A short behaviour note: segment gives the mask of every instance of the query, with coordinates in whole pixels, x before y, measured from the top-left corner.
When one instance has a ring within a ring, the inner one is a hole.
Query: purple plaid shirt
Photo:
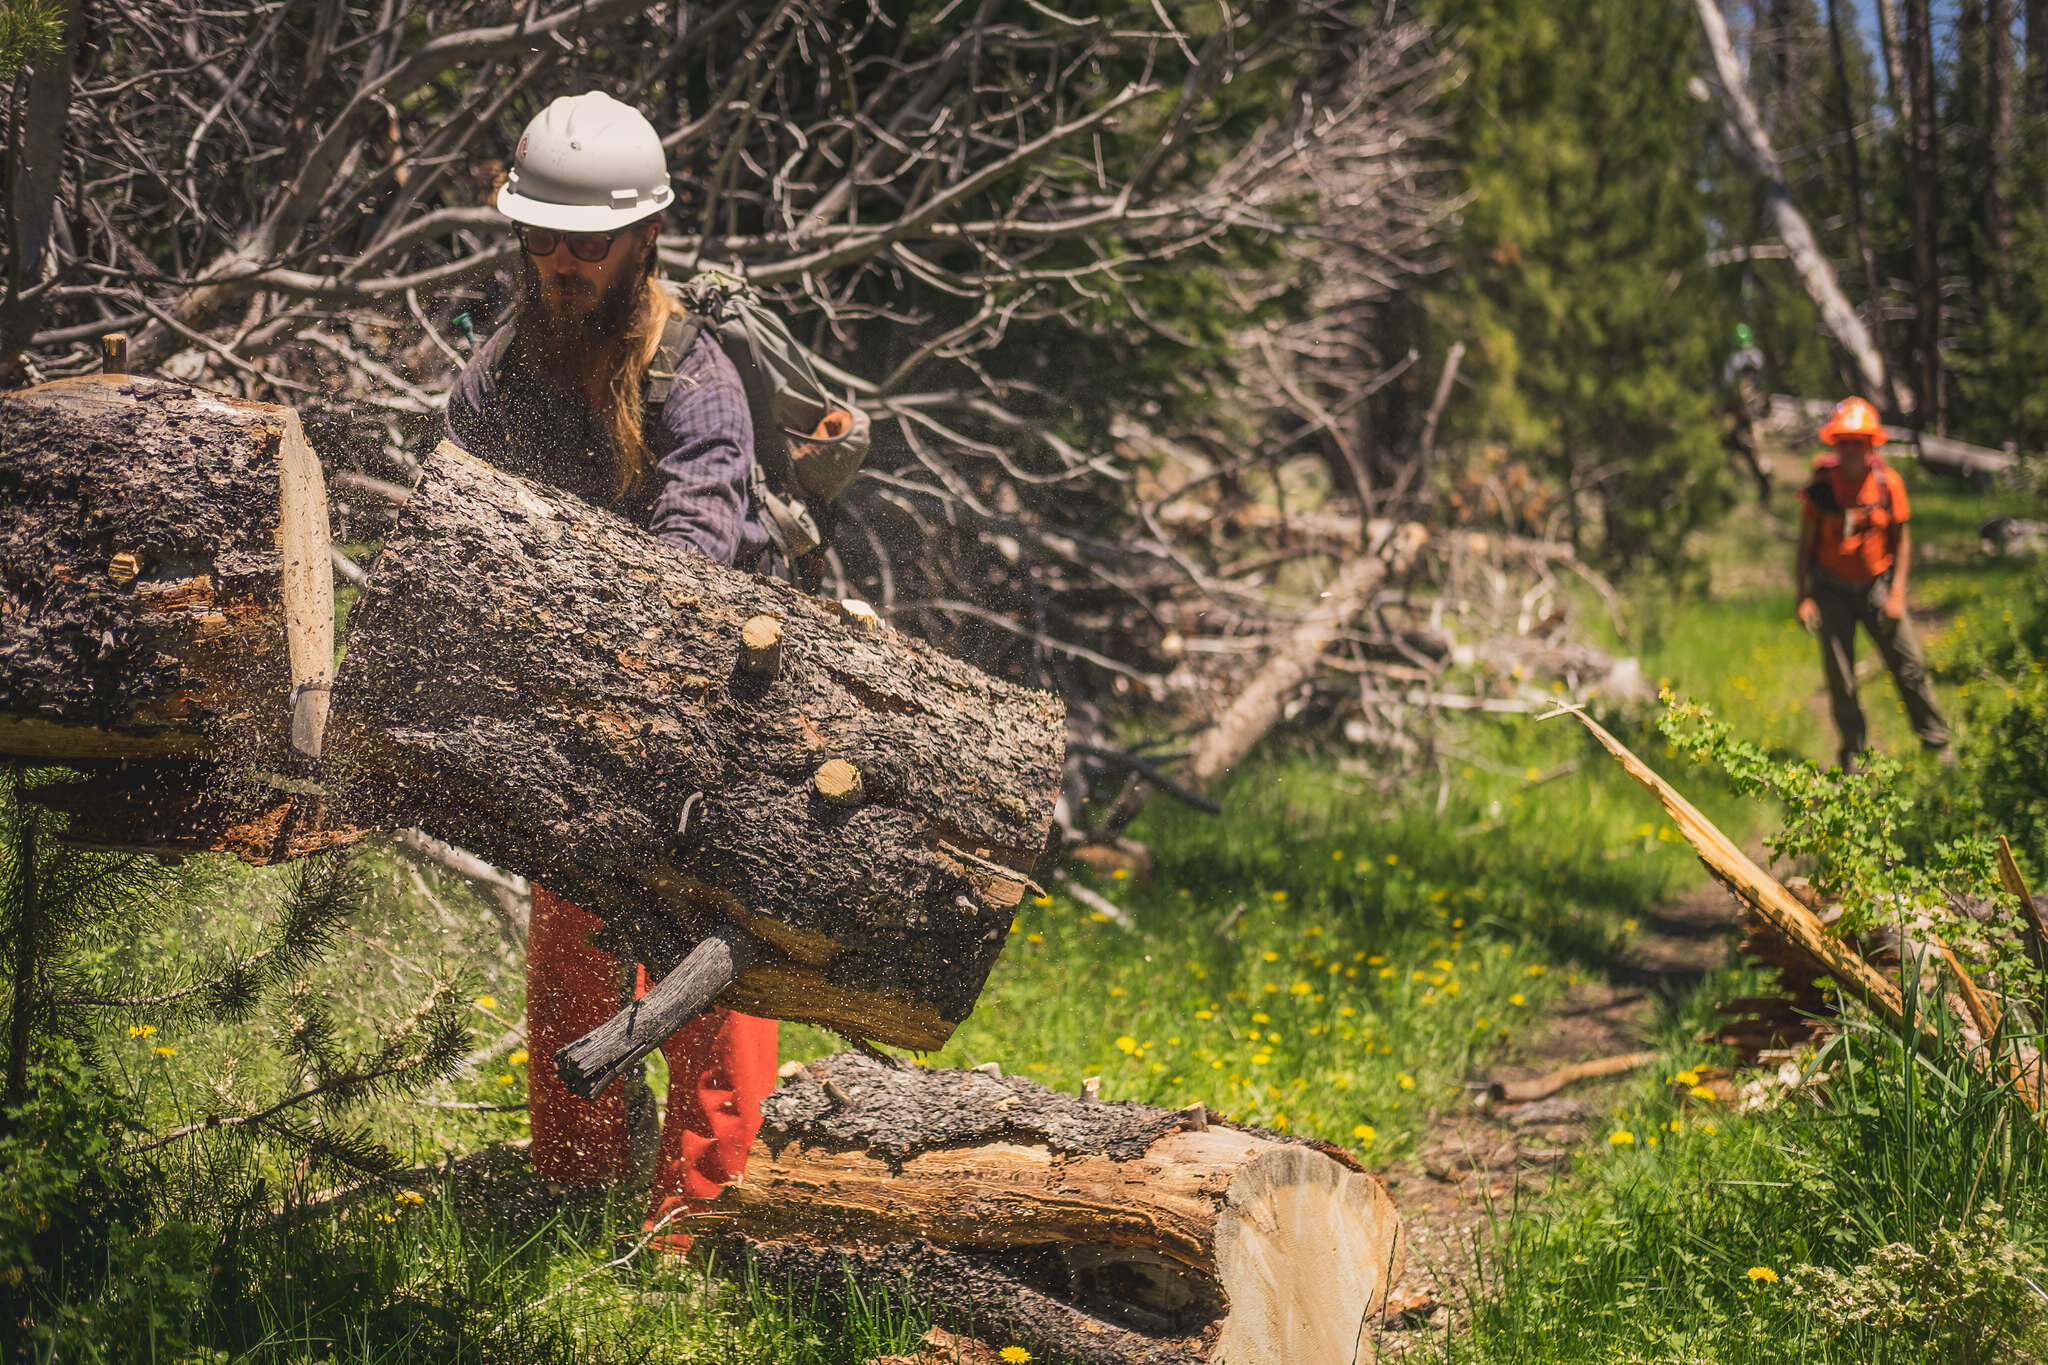
[[[749,513],[748,482],[753,463],[753,427],[738,371],[707,330],[685,355],[658,419],[643,433],[657,464],[623,499],[612,495],[612,464],[602,427],[577,394],[540,384],[506,353],[514,331],[510,324],[497,330],[475,353],[452,389],[447,406],[448,437],[463,450],[506,470],[548,483],[643,526],[663,541],[696,550],[721,563],[750,569],[769,541]]]

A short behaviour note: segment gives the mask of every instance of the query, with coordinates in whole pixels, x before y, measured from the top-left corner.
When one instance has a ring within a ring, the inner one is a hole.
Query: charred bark
[[[663,543],[605,512],[493,468],[444,444],[403,509],[353,617],[324,770],[329,795],[370,823],[421,826],[539,882],[607,920],[606,945],[666,972],[721,922],[749,932],[762,948],[718,1003],[914,1048],[937,1048],[973,1007],[1045,840],[1062,757],[1063,715],[1057,699],[996,681],[875,619]],[[779,666],[771,679],[744,667],[743,629],[764,614],[781,623]]]
[[[764,1124],[743,1182],[728,1188],[713,1211],[726,1242],[771,1275],[898,1294],[920,1299],[953,1328],[1091,1365],[1164,1365],[1168,1362],[1346,1362],[1371,1356],[1364,1326],[1376,1317],[1406,1254],[1399,1219],[1380,1184],[1340,1150],[1210,1120],[1200,1111],[1086,1100],[994,1074],[890,1066],[855,1054],[841,1054],[803,1069],[763,1105]]]

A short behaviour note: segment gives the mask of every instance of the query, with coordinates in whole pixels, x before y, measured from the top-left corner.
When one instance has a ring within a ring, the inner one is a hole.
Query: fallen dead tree
[[[1662,804],[1709,872],[1767,927],[1776,964],[1792,979],[1827,978],[1839,993],[1862,1005],[1911,1047],[1924,1051],[1944,1046],[1922,1013],[1909,1012],[1903,987],[1857,945],[1835,935],[1817,913],[1739,849],[1694,806],[1581,709],[1570,706],[1552,714],[1572,714]],[[1944,970],[1956,986],[1951,1002],[1969,1064],[1995,1085],[2009,1084],[2027,1109],[2039,1117],[2048,1098],[2048,1083],[2037,1050],[2023,1043],[2001,1050],[1991,1044],[2006,1029],[1999,1005],[1988,999],[1968,969],[1947,944],[1930,935],[1916,941],[1910,932],[1900,946],[1917,958],[1930,991]],[[2005,890],[2019,899],[2026,950],[2037,964],[2048,960],[2048,923],[2028,891],[2008,848],[2000,839],[2000,876]]]
[[[1056,698],[994,680],[883,625],[859,604],[828,603],[662,543],[620,520],[442,447],[399,513],[359,603],[324,732],[318,722],[333,645],[325,498],[288,413],[157,382],[82,380],[8,397],[0,491],[8,593],[0,634],[0,752],[34,760],[113,759],[82,784],[37,794],[72,811],[77,835],[98,845],[186,852],[222,847],[267,862],[384,829],[416,826],[570,898],[607,920],[606,944],[664,972],[716,939],[726,974],[687,973],[693,994],[665,982],[571,1082],[595,1089],[648,1047],[649,1014],[671,1008],[670,1029],[715,1002],[913,1048],[937,1048],[972,1009],[1044,844],[1061,760],[1062,712]],[[107,572],[125,554],[140,566],[127,584]],[[272,803],[247,817],[244,790]]]
[[[764,1124],[743,1182],[729,1187],[703,1223],[741,1265],[843,1294],[849,1278],[865,1294],[911,1295],[949,1327],[1083,1365],[1342,1365],[1373,1356],[1368,1332],[1406,1261],[1401,1222],[1382,1186],[1341,1150],[1211,1120],[1198,1106],[1178,1111],[1073,1097],[1012,1076],[893,1065],[857,1054],[841,1054],[800,1069],[763,1104]]]

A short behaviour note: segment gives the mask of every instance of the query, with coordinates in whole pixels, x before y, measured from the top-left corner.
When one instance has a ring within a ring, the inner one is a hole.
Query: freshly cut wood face
[[[1260,1153],[1235,1172],[1215,1230],[1216,1273],[1232,1306],[1216,1347],[1216,1358],[1234,1365],[1298,1365],[1372,1358],[1366,1329],[1381,1310],[1404,1256],[1390,1199],[1377,1181],[1303,1147],[1281,1147]]]

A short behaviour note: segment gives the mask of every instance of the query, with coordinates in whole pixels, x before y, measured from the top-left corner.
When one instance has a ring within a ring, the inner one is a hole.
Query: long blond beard
[[[578,313],[564,306],[563,293],[543,287],[536,262],[529,255],[523,262],[523,291],[512,351],[520,366],[544,384],[577,394],[586,393],[594,377],[603,396],[598,412],[614,461],[614,496],[630,493],[654,462],[642,429],[641,394],[645,373],[659,348],[662,331],[673,305],[655,276],[651,252],[646,266],[613,279],[590,309]]]

